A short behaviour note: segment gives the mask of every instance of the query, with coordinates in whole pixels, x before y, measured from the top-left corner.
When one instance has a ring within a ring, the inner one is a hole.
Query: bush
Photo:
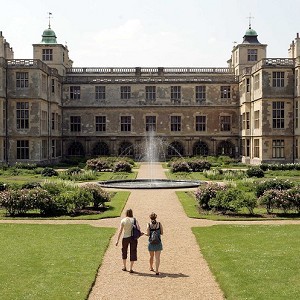
[[[86,164],[86,168],[89,169],[100,172],[102,171],[111,170],[112,168],[113,163],[107,159],[103,158],[95,158],[97,159],[93,159],[87,160]]]
[[[80,174],[82,172],[81,168],[77,166],[78,167],[74,167],[67,169],[66,173],[71,176],[74,175]]]
[[[38,182],[27,182],[29,183],[24,183],[21,187],[21,189],[32,189],[41,188],[41,184]]]
[[[199,207],[205,210],[210,210],[211,208],[210,204],[209,203],[212,198],[216,197],[217,192],[220,191],[225,190],[226,188],[226,186],[220,185],[216,183],[208,183],[208,184],[200,186],[196,191],[195,194],[197,200],[199,204]]]
[[[106,202],[110,201],[110,194],[99,186],[99,185],[91,183],[84,185],[83,189],[84,188],[86,189],[92,194],[93,198],[93,207],[98,210],[99,206],[104,207]]]
[[[126,161],[119,161],[115,163],[114,166],[113,172],[126,172],[130,173],[132,170],[132,165]]]
[[[250,177],[255,177],[260,178],[264,177],[264,172],[261,168],[257,167],[251,167],[249,168],[248,168],[246,172],[249,178]]]
[[[254,209],[257,205],[257,198],[252,195],[244,193],[241,199],[239,199],[240,203],[240,207],[244,207],[248,209],[249,212],[252,216],[254,213]]]
[[[242,195],[241,191],[235,188],[230,188],[230,189],[219,191],[216,193],[216,197],[212,198],[209,202],[209,206],[215,210],[220,212],[225,213],[228,211],[237,212],[241,206],[241,202],[238,200],[241,199]]]
[[[299,213],[300,213],[300,186],[292,188],[289,190],[290,200],[293,209],[294,208],[298,214]]]
[[[54,169],[50,167],[46,167],[42,170],[41,175],[47,177],[58,176],[58,172]]]
[[[190,169],[194,172],[203,172],[205,170],[209,170],[211,168],[211,164],[208,161],[204,160],[190,160],[187,162]]]
[[[271,189],[269,190],[265,190],[265,192],[260,196],[258,200],[260,205],[265,206],[266,209],[268,214],[270,214],[273,210],[276,205],[276,197],[278,197],[280,192],[280,191],[275,189]]]
[[[191,169],[188,164],[187,162],[183,161],[176,161],[172,163],[171,168],[171,172],[175,173],[178,172],[190,172],[191,170]]]
[[[256,196],[259,197],[263,195],[266,190],[276,189],[277,190],[285,190],[289,189],[293,187],[293,183],[287,180],[275,179],[271,180],[269,180],[257,183],[256,188]]]

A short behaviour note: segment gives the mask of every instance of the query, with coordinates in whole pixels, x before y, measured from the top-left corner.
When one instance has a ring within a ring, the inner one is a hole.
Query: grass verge
[[[299,299],[300,291],[300,258],[299,254],[300,240],[300,225],[253,225],[249,226],[239,225],[217,225],[210,227],[192,228],[202,252],[225,295],[226,299],[238,300],[241,299]]]
[[[98,228],[87,225],[42,225],[0,224],[1,235],[0,244],[1,253],[0,260],[0,282],[1,298],[6,300],[15,299],[41,299],[45,300],[50,299],[86,299],[90,289],[94,281],[98,269],[101,264],[110,239],[116,230],[112,228]]]

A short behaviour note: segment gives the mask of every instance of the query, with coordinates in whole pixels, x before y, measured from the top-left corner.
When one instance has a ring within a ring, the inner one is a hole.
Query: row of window
[[[170,86],[170,100],[176,102],[180,102],[182,97],[182,91],[181,86]],[[145,99],[149,101],[155,101],[157,96],[156,86],[145,86]],[[196,101],[206,101],[206,86],[195,86],[195,95]],[[131,86],[120,86],[120,100],[128,100],[132,98]],[[95,100],[106,100],[106,86],[95,86]],[[70,86],[70,99],[77,100],[81,98],[81,86]],[[231,98],[231,86],[220,86],[220,95],[221,99],[227,99]]]
[[[272,140],[272,158],[284,158],[285,156],[285,144],[283,139],[275,139],[277,140]],[[243,139],[242,142],[242,155],[248,157],[250,157],[250,139]],[[253,157],[259,158],[260,156],[260,140],[258,139],[254,139],[253,142]]]
[[[132,129],[132,116],[120,116],[120,132],[130,132]],[[105,132],[107,129],[107,121],[106,116],[95,116],[95,128],[96,132]],[[170,116],[170,130],[173,132],[178,132],[182,130],[182,120],[181,116]],[[80,132],[82,128],[81,116],[70,116],[70,132]],[[195,131],[207,131],[207,120],[206,116],[195,116]],[[145,121],[145,131],[157,131],[157,116],[146,116]],[[220,131],[231,131],[231,116],[220,116]]]
[[[272,128],[275,129],[284,129],[285,127],[285,109],[284,102],[282,101],[273,101],[272,104]],[[250,112],[246,112],[241,115],[242,127],[242,129],[250,129]],[[261,111],[258,110],[254,111],[254,129],[258,129],[260,126],[260,112]],[[295,115],[297,116],[298,112],[298,103],[296,100],[296,104]],[[298,126],[298,116],[297,118],[296,116],[297,123],[296,121],[295,127],[297,128]]]

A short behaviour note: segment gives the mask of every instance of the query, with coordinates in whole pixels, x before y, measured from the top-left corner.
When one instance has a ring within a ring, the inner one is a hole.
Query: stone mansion
[[[123,155],[140,158],[145,140],[150,133],[155,134],[155,138],[163,141],[161,158],[181,155],[186,156],[228,155],[250,164],[265,162],[283,163],[288,162],[300,162],[299,155],[300,132],[299,121],[300,81],[300,39],[298,34],[290,46],[287,58],[266,58],[267,45],[259,43],[256,31],[249,26],[241,42],[233,47],[227,67],[201,68],[197,67],[177,68],[165,68],[161,67],[111,68],[96,67],[90,68],[73,68],[67,46],[57,43],[56,33],[49,26],[43,33],[41,42],[33,45],[33,59],[15,59],[13,50],[0,31],[0,161],[7,164],[26,163],[51,164],[68,157],[118,156]]]

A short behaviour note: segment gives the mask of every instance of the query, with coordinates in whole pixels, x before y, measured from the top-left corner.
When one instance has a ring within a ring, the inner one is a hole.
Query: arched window
[[[121,156],[128,156],[133,157],[134,155],[134,148],[132,144],[133,143],[128,142],[125,142],[121,143],[118,151],[118,155]]]
[[[110,154],[109,148],[107,144],[104,142],[100,142],[96,143],[92,151],[92,154],[96,156],[109,156]]]
[[[167,150],[168,156],[183,156],[184,154],[184,149],[181,143],[176,141],[168,145],[168,149]]]
[[[222,155],[232,157],[236,156],[235,155],[235,146],[229,141],[223,141],[219,143],[217,147],[217,155]]]
[[[209,150],[208,145],[204,142],[198,141],[200,142],[196,142],[193,147],[193,155],[196,156],[207,156],[209,154]]]
[[[74,142],[69,146],[68,151],[68,156],[84,156],[85,154],[84,149],[81,143],[79,142]]]

